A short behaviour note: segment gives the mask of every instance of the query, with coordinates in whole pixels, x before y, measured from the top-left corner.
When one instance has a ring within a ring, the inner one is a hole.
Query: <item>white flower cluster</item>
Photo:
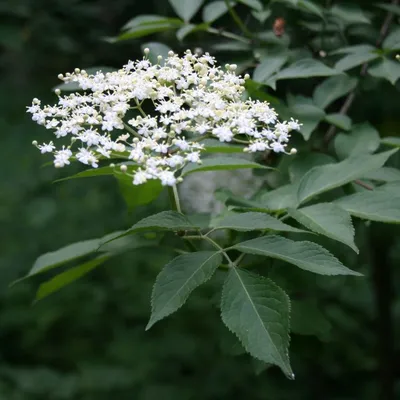
[[[243,151],[252,152],[271,150],[277,152],[284,152],[292,130],[300,129],[298,121],[279,122],[275,111],[265,102],[249,100],[243,101],[242,96],[247,75],[243,78],[235,74],[236,65],[226,65],[225,71],[216,65],[215,59],[208,54],[198,56],[187,50],[182,58],[171,51],[163,65],[153,65],[147,57],[149,50],[145,48],[145,57],[139,61],[130,61],[119,71],[90,75],[83,70],[76,69],[74,73],[60,74],[59,78],[66,83],[76,82],[83,91],[62,96],[60,90],[56,90],[58,105],[41,107],[41,101],[35,98],[28,111],[37,123],[53,130],[57,139],[66,143],[57,150],[53,142],[40,145],[33,141],[42,153],[53,153],[55,167],[64,167],[73,159],[96,168],[100,158],[130,159],[129,167],[123,164],[120,170],[132,176],[133,184],[138,185],[150,179],[160,179],[163,185],[175,185],[180,179],[177,172],[188,163],[201,163],[200,153],[205,148],[200,142],[206,138],[215,138],[222,142],[237,142],[247,144]],[[151,106],[152,114],[146,114],[144,110]],[[288,154],[295,154],[293,148]]]

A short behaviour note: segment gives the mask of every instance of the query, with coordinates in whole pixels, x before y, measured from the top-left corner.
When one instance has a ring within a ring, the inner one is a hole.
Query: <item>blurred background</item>
[[[35,96],[50,104],[56,99],[50,90],[58,84],[57,75],[78,67],[105,66],[118,68],[128,60],[141,57],[141,45],[150,39],[146,37],[117,43],[103,40],[115,36],[129,19],[142,14],[175,15],[167,0],[0,0],[0,157],[2,167],[0,171],[0,400],[104,400],[112,398],[146,400],[227,399],[232,398],[278,400],[383,400],[400,399],[400,301],[399,288],[400,235],[398,227],[375,224],[371,241],[358,258],[344,254],[350,268],[355,265],[366,274],[366,278],[344,282],[337,278],[318,280],[314,277],[300,275],[291,284],[304,291],[310,290],[319,306],[314,315],[307,314],[308,321],[291,321],[295,330],[291,345],[291,357],[297,380],[288,382],[276,368],[266,370],[243,352],[219,319],[219,310],[213,305],[215,280],[198,290],[178,313],[156,325],[149,333],[144,330],[149,315],[151,287],[158,272],[171,255],[162,253],[152,254],[135,251],[116,257],[81,280],[40,302],[32,304],[39,280],[28,281],[9,288],[9,284],[26,273],[39,255],[75,241],[97,237],[127,227],[149,212],[148,208],[137,208],[133,213],[128,211],[112,178],[104,177],[51,184],[54,180],[78,171],[77,165],[61,172],[43,165],[44,159],[31,144],[32,140],[48,141],[48,132],[31,121],[24,109]],[[387,82],[366,81],[366,94],[351,111],[355,119],[367,119],[377,127],[382,136],[398,136],[400,124],[400,105],[398,90]],[[191,35],[177,50],[200,47],[227,61],[240,61],[240,54],[231,55],[212,48],[215,38],[205,34]],[[264,24],[266,33],[272,32],[275,19],[284,15],[288,25],[296,23],[295,10],[277,8]],[[176,40],[170,32],[154,36],[175,49]],[[162,195],[151,207],[155,210],[166,209],[166,200]],[[306,79],[297,85],[305,93],[315,82]],[[307,47],[309,37],[296,36],[297,46]],[[233,26],[228,14],[218,21],[221,27]],[[376,8],[377,29],[385,14],[382,9]],[[282,97],[288,87],[283,84],[273,96]],[[365,225],[359,225],[356,232],[362,237]],[[373,4],[368,0],[358,2],[361,6]]]

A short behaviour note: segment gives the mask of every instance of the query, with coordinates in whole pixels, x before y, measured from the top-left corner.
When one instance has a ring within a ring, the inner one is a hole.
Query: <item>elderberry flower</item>
[[[296,149],[286,150],[291,131],[300,129],[299,121],[279,121],[277,113],[265,102],[243,99],[244,85],[248,75],[243,78],[235,73],[237,66],[227,64],[223,70],[216,63],[215,59],[207,53],[192,54],[188,49],[182,57],[170,52],[164,62],[153,65],[148,58],[149,49],[145,49],[143,60],[129,61],[118,71],[104,73],[99,71],[93,75],[76,68],[74,72],[57,76],[65,83],[76,83],[81,91],[63,95],[58,88],[55,92],[58,98],[58,104],[44,106],[35,98],[27,111],[37,123],[54,132],[55,137],[62,143],[58,150],[53,142],[39,145],[34,141],[35,146],[43,153],[53,153],[55,167],[64,167],[74,160],[97,169],[100,159],[109,158],[131,160],[121,171],[131,177],[134,185],[140,185],[152,179],[159,179],[163,185],[171,186],[181,181],[179,171],[189,163],[201,163],[201,153],[205,148],[200,142],[207,138],[213,138],[222,142],[245,143],[244,152],[255,152],[272,151],[295,155]]]

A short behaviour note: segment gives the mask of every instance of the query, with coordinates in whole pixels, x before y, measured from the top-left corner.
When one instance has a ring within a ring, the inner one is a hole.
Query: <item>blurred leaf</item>
[[[395,50],[400,50],[400,27],[396,25],[386,38],[383,43],[382,46],[384,49],[388,49],[392,51]]]
[[[253,73],[253,80],[262,83],[266,81],[271,75],[279,70],[286,62],[288,58],[288,52],[278,52],[276,53],[270,53],[266,55],[256,67]]]
[[[164,16],[156,15],[140,15],[135,17],[130,20],[123,26],[121,30],[127,30],[141,26],[148,26],[160,24],[168,24],[173,23],[180,24],[183,22],[178,19],[172,18],[168,18]]]
[[[177,39],[180,41],[182,41],[187,35],[196,30],[197,26],[198,25],[190,24],[186,24],[177,30],[176,35]]]
[[[160,180],[156,179],[150,180],[140,185],[133,185],[132,180],[125,175],[116,176],[119,185],[120,191],[127,205],[129,211],[131,211],[138,206],[147,204],[155,200],[160,194],[164,188],[161,184]]]
[[[350,157],[339,163],[315,167],[305,174],[300,182],[298,192],[298,202],[302,203],[309,200],[313,197],[319,194],[341,186],[363,176],[367,173],[381,167],[387,160],[391,156],[398,150],[392,150],[373,155],[359,155]]]
[[[345,3],[343,4],[334,4],[331,8],[330,13],[337,18],[346,25],[351,24],[360,24],[365,23],[369,24],[371,22],[367,16],[363,12],[360,6],[356,4]]]
[[[301,224],[312,231],[343,243],[351,248],[357,253],[359,252],[354,242],[354,230],[350,215],[338,206],[330,203],[319,203],[307,207],[296,209],[288,209],[289,215]]]
[[[147,330],[158,321],[175,312],[184,304],[192,291],[199,286],[209,280],[222,261],[222,256],[220,252],[205,251],[201,251],[178,256],[165,266],[159,274],[154,285],[152,295],[152,311],[150,319],[146,327]]]
[[[331,329],[331,324],[324,313],[319,308],[314,300],[307,299],[303,300],[292,300],[291,305],[291,331],[296,334],[305,335],[314,335],[322,340],[326,339]]]
[[[299,120],[303,125],[300,130],[305,140],[309,140],[312,133],[318,125],[325,117],[325,112],[321,109],[316,106],[309,104],[296,104],[290,108],[294,118]]]
[[[71,268],[57,275],[51,279],[41,284],[36,294],[36,300],[42,299],[59,290],[77,280],[105,262],[110,256],[101,256],[94,259],[84,263],[76,267]]]
[[[381,143],[387,145],[395,147],[400,147],[400,137],[386,137],[382,139],[381,138]]]
[[[257,11],[252,11],[252,13],[253,17],[263,24],[270,16],[272,12],[271,11],[270,9],[265,9],[267,10]]]
[[[386,192],[383,187],[373,191],[366,191],[361,193],[357,193],[349,196],[343,197],[335,201],[336,204],[344,209],[354,216],[364,219],[381,222],[390,223],[400,223],[400,190]],[[399,183],[396,182],[397,187],[400,187]]]
[[[316,4],[309,0],[298,0],[298,2],[297,7],[300,9],[310,13],[318,16],[323,19],[324,19],[324,13],[323,9],[320,5]]]
[[[346,115],[338,113],[333,113],[335,114],[329,114],[325,116],[325,121],[339,128],[347,131],[351,129],[352,120]]]
[[[303,241],[293,241],[281,236],[265,236],[236,244],[232,248],[248,254],[252,254],[261,255],[282,260],[294,265],[300,268],[317,274],[328,275],[351,275],[360,276],[361,274],[346,267],[326,249],[319,245],[313,242]]]
[[[269,169],[273,168],[256,163],[252,161],[236,157],[220,156],[216,156],[202,159],[202,164],[196,164],[192,163],[185,166],[182,171],[182,177],[192,173],[197,172],[208,171],[229,170],[254,168]]]
[[[332,103],[336,100],[345,95],[351,91],[356,87],[358,79],[344,74],[339,74],[341,75],[334,76],[327,79],[317,86],[314,92],[313,97],[315,104],[319,107],[325,109]]]
[[[400,62],[391,60],[386,58],[382,58],[374,65],[368,68],[368,73],[373,76],[379,78],[387,79],[393,86],[400,77]],[[400,34],[399,39],[400,41]]]
[[[322,76],[331,76],[340,73],[334,69],[328,67],[321,62],[313,59],[305,58],[307,59],[302,59],[294,63],[288,67],[280,71],[275,77],[276,80],[289,79],[304,78]]]
[[[349,53],[335,64],[335,68],[340,71],[345,71],[373,60],[379,57],[379,55],[376,51],[376,49],[371,46],[363,46],[363,48],[359,48]]]
[[[275,218],[267,214],[258,212],[246,212],[244,213],[231,213],[218,220],[211,226],[215,229],[228,229],[245,232],[255,230],[267,230],[287,232],[305,232],[302,230],[298,229],[286,224]]]
[[[204,2],[204,0],[169,0],[169,2],[173,8],[176,14],[180,17],[186,22],[190,21],[200,8]]]
[[[260,12],[263,10],[263,4],[258,0],[238,0],[240,4],[241,3],[244,4],[251,8],[252,8],[257,11]]]
[[[204,145],[205,149],[204,151],[210,153],[243,153],[243,146],[229,143],[221,142],[219,140],[209,138],[211,139],[206,139],[201,142]]]
[[[288,378],[294,379],[288,355],[289,339],[289,316],[290,304],[289,299],[285,292],[268,279],[234,267],[230,270],[223,287],[221,306],[221,318],[230,331],[236,334],[246,350],[254,357],[262,361],[279,366]]]
[[[379,148],[380,140],[379,134],[375,128],[367,122],[359,124],[353,125],[351,132],[348,134],[340,133],[335,137],[334,142],[335,151],[339,158],[342,159],[352,156],[375,152]]]
[[[152,64],[155,65],[159,63],[157,58],[160,54],[162,56],[162,60],[160,64],[160,65],[164,65],[165,59],[169,58],[168,57],[168,52],[172,49],[164,44],[156,42],[149,42],[141,45],[142,53],[146,47],[147,48],[151,51],[148,55],[148,57]]]
[[[204,22],[210,23],[221,17],[223,15],[228,12],[228,9],[226,4],[225,1],[221,0],[222,1],[214,1],[210,3],[209,3],[203,8],[203,12],[202,16]],[[231,7],[234,7],[237,3],[229,0],[230,2]]]
[[[392,13],[398,16],[400,16],[400,7],[399,5],[391,4],[386,4],[380,3],[382,4],[375,4],[375,6]]]

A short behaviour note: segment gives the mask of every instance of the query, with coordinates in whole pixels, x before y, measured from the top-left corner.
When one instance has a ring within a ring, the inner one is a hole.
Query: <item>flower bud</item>
[[[32,140],[32,145],[35,146],[39,145],[38,144],[38,143],[35,139],[33,142]]]
[[[297,149],[296,148],[292,148],[290,151],[290,154],[293,155],[297,154]]]
[[[122,172],[126,172],[127,170],[127,166],[124,164],[123,163],[120,167],[120,169]]]
[[[56,90],[55,88],[55,93],[58,97],[61,93],[61,90],[58,88]]]
[[[145,55],[148,55],[150,53],[150,49],[149,48],[145,48],[143,52],[144,52]]]

